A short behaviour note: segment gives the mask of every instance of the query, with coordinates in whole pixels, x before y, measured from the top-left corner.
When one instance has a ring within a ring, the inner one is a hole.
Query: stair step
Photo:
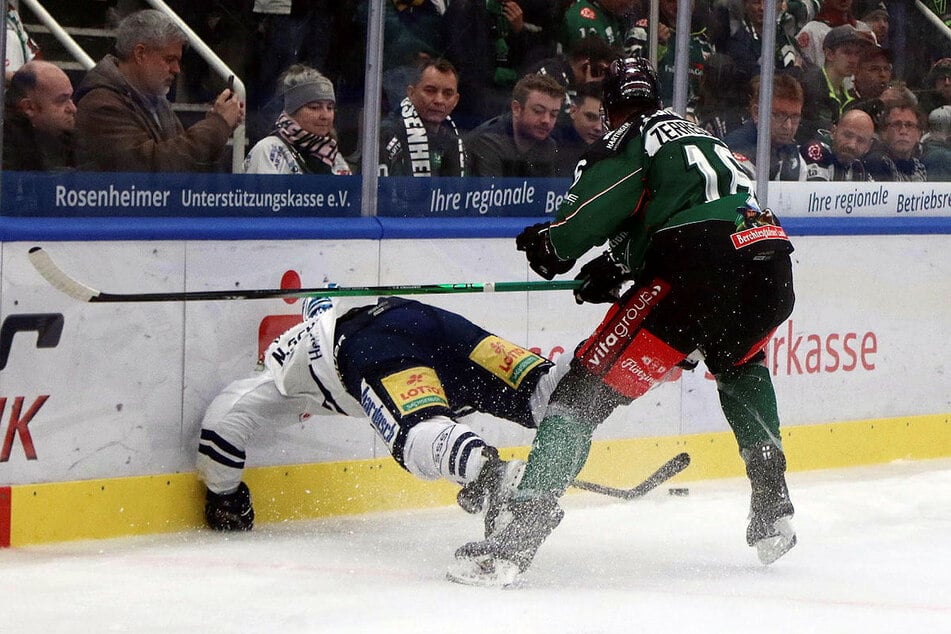
[[[46,59],[43,60],[50,62],[64,71],[85,71],[86,69],[84,65],[77,61],[54,60]]]
[[[114,30],[101,28],[88,28],[64,26],[63,30],[72,36],[91,37],[114,38]],[[25,24],[24,26],[28,33],[34,34],[36,33],[51,34],[52,32],[48,27],[43,24]]]

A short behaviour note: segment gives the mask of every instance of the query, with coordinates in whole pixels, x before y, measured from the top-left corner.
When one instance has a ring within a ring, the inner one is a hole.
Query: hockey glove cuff
[[[582,282],[581,286],[574,290],[574,296],[577,303],[613,303],[619,298],[621,285],[630,278],[631,271],[626,265],[616,260],[610,252],[606,252],[582,266],[576,279]]]
[[[214,530],[231,532],[238,531],[250,531],[253,527],[254,515],[249,488],[242,481],[235,492],[228,494],[217,494],[207,489],[204,514],[207,525]]]
[[[562,260],[555,252],[550,240],[549,223],[539,223],[526,228],[516,237],[516,249],[525,252],[530,266],[534,271],[547,280],[552,280],[555,276],[569,271],[575,265],[575,259]]]

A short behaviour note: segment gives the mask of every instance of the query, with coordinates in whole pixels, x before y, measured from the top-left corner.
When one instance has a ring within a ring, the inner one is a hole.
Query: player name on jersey
[[[666,143],[687,137],[714,138],[710,133],[698,126],[666,112],[661,112],[660,114],[650,118],[646,121],[643,133],[645,149],[649,156],[654,156]]]

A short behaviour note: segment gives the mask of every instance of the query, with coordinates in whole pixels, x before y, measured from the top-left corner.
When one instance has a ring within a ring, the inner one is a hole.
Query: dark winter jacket
[[[550,138],[536,144],[522,153],[515,144],[512,114],[505,114],[488,121],[471,132],[464,140],[467,153],[469,173],[475,176],[536,177],[556,177],[558,150],[556,142]]]
[[[8,110],[3,129],[3,169],[15,171],[63,171],[75,168],[76,164],[74,135],[68,132],[55,136],[38,131],[33,128],[28,118],[21,113]]]
[[[772,143],[770,147],[770,161],[769,176],[770,180],[796,181],[805,180],[805,168],[799,153],[799,146],[795,144],[778,144]],[[758,132],[756,122],[750,120],[743,125],[726,136],[724,140],[731,150],[748,158],[751,162],[755,162],[756,158]]]

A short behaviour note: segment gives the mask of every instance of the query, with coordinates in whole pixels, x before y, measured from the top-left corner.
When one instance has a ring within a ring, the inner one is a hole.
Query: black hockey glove
[[[254,516],[249,489],[245,483],[241,482],[237,490],[230,494],[217,494],[209,490],[206,491],[205,519],[208,526],[214,530],[223,531],[249,531],[253,528]]]
[[[574,296],[577,303],[613,303],[619,298],[621,285],[625,281],[631,279],[630,275],[631,271],[628,267],[614,258],[612,254],[608,251],[582,266],[575,279],[583,281],[581,286],[574,290]]]
[[[575,263],[575,259],[565,260],[560,259],[554,251],[550,240],[548,223],[539,223],[526,228],[516,237],[516,244],[517,250],[525,252],[530,266],[534,271],[547,280],[551,280],[557,275],[571,270]]]

